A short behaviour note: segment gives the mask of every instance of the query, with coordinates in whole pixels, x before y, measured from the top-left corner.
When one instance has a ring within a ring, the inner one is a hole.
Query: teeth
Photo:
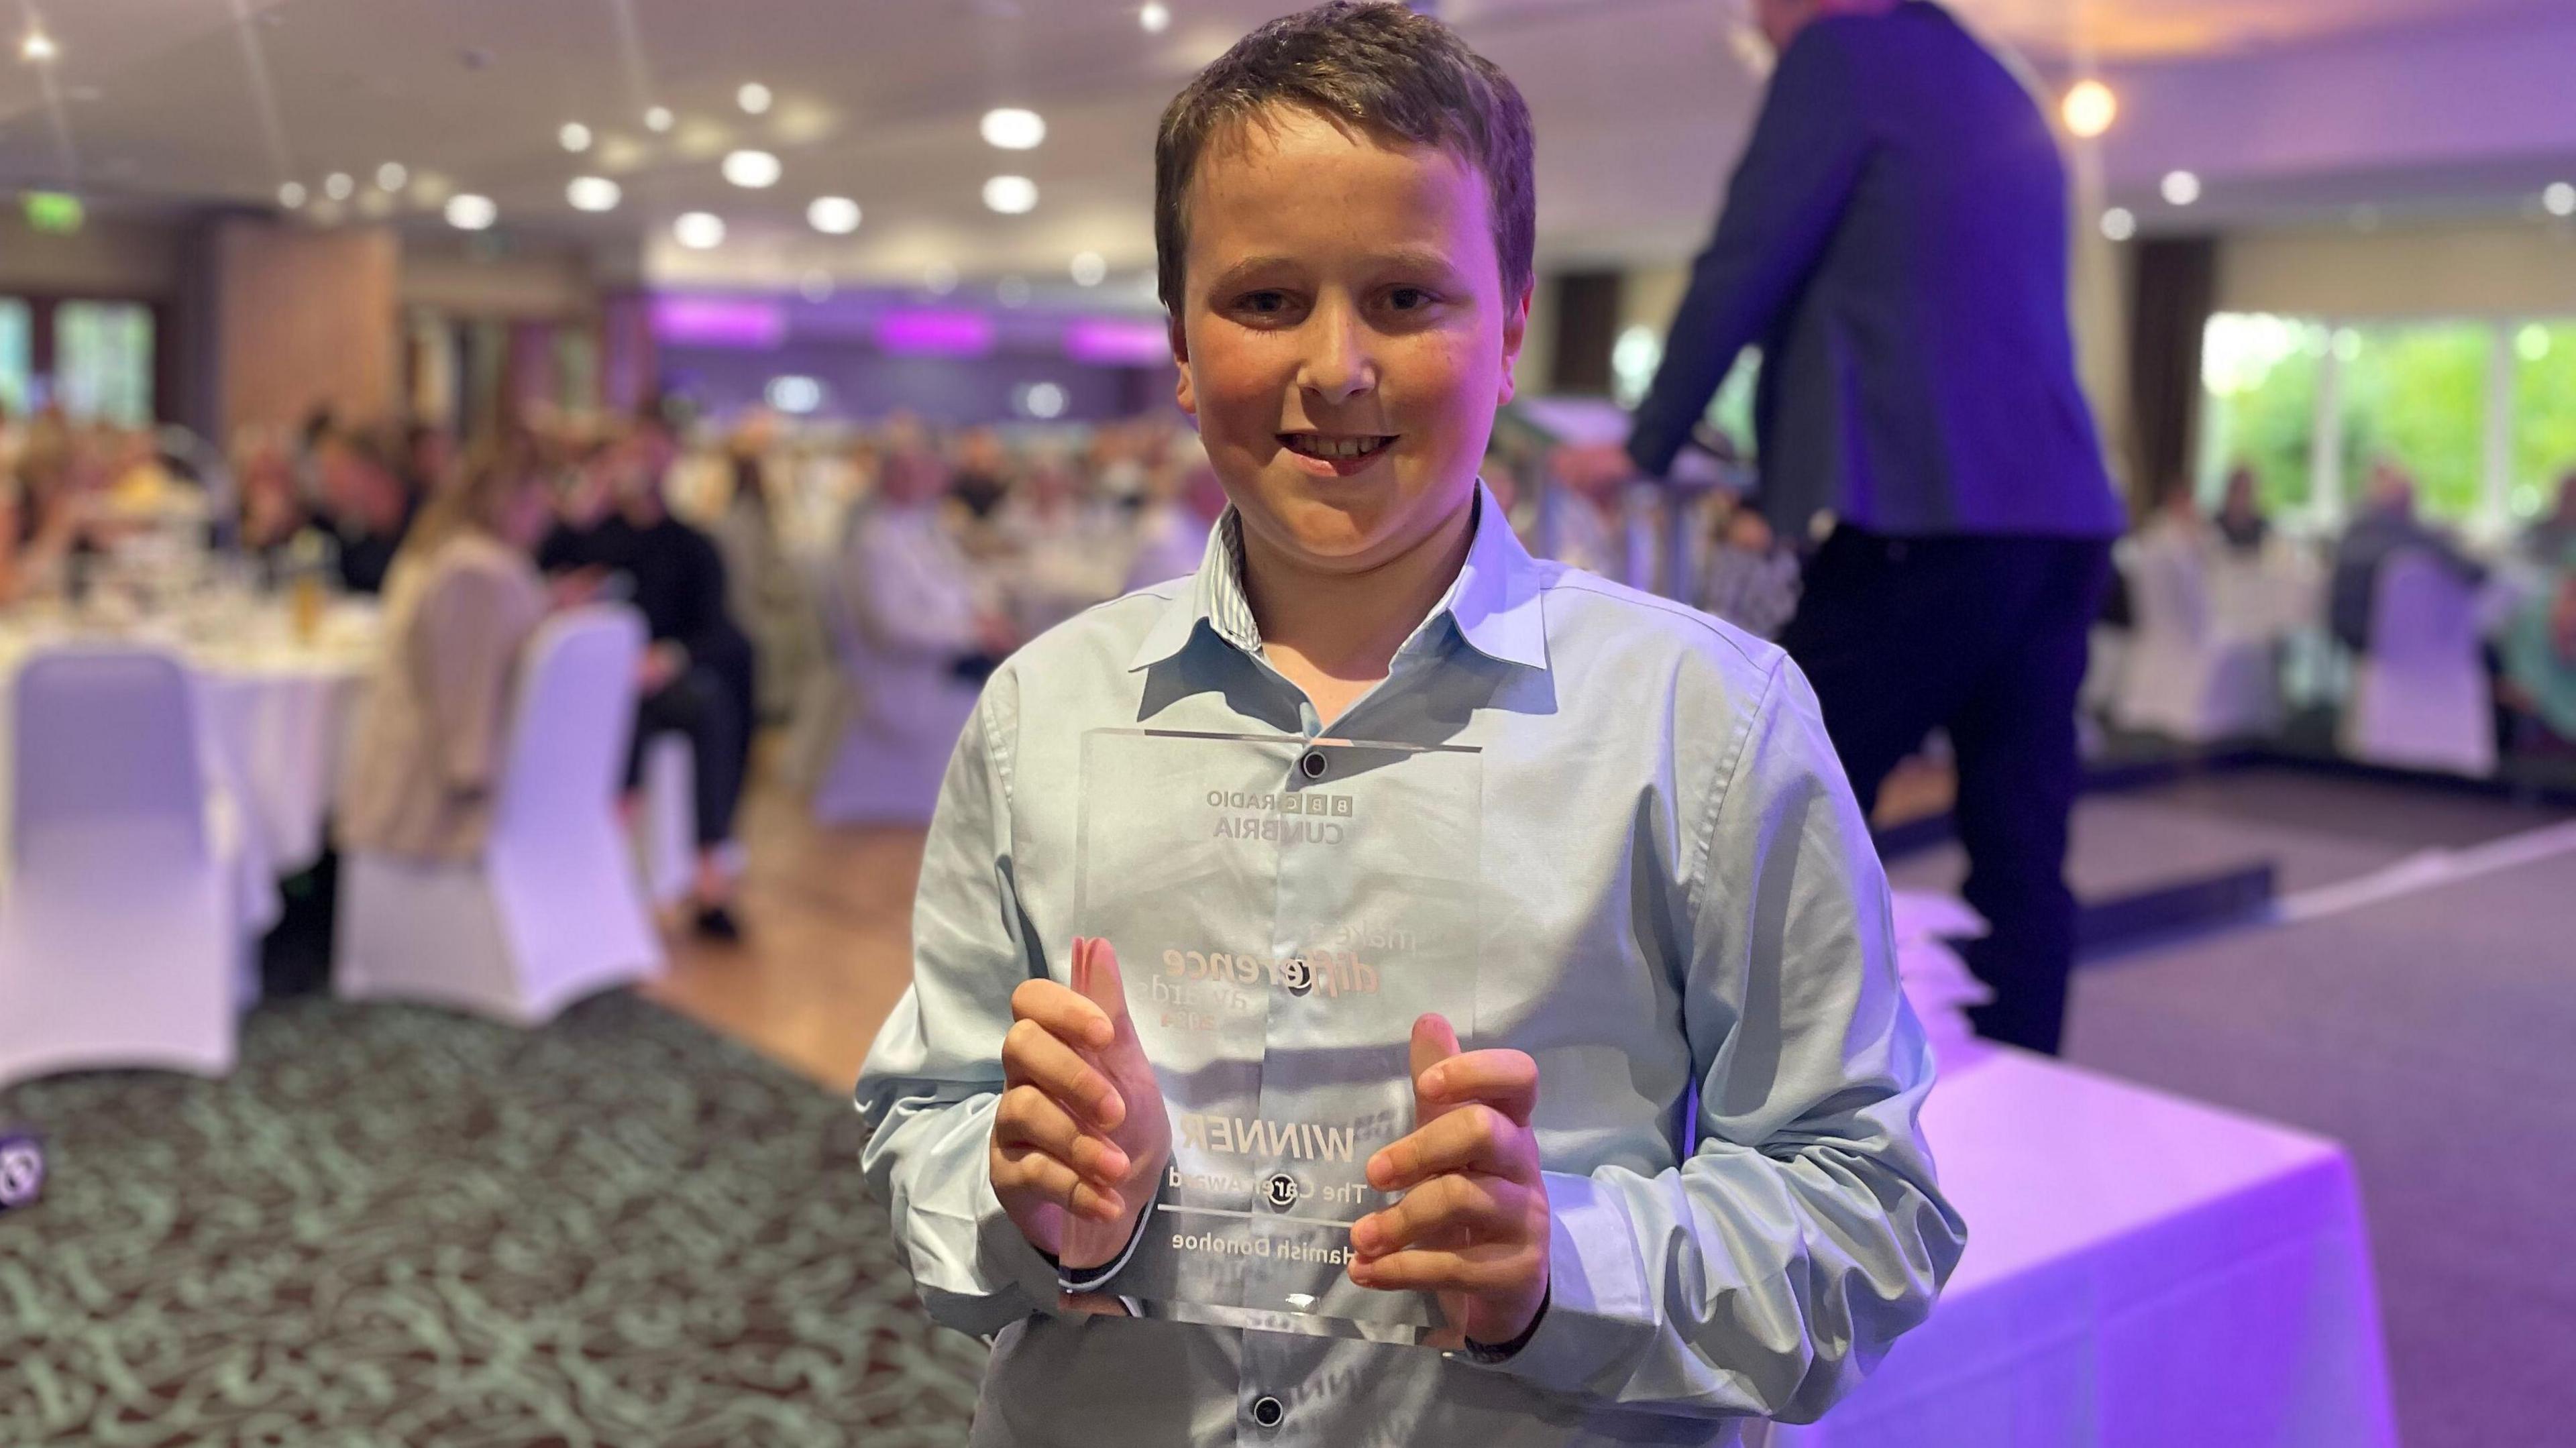
[[[1347,459],[1365,456],[1379,450],[1388,439],[1382,438],[1327,438],[1311,435],[1295,435],[1289,440],[1292,449],[1310,456],[1329,459]]]

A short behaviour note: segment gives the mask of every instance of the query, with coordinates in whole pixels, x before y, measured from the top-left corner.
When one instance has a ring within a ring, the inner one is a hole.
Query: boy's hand
[[[1071,989],[1052,981],[1027,981],[1011,997],[1015,1020],[1002,1045],[1005,1085],[988,1146],[988,1165],[994,1190],[1009,1217],[1031,1243],[1073,1269],[1103,1266],[1122,1253],[1169,1157],[1169,1130],[1158,1085],[1130,1020],[1114,951],[1105,940],[1075,939]]]
[[[1545,1303],[1550,1283],[1550,1215],[1530,1120],[1537,1099],[1538,1069],[1528,1054],[1501,1049],[1460,1054],[1454,1030],[1437,1014],[1418,1019],[1411,1038],[1418,1113],[1415,1132],[1379,1151],[1367,1164],[1368,1181],[1380,1191],[1404,1191],[1402,1200],[1353,1226],[1351,1280],[1367,1288],[1439,1292],[1453,1328],[1467,1339],[1484,1344],[1512,1343],[1530,1329]]]

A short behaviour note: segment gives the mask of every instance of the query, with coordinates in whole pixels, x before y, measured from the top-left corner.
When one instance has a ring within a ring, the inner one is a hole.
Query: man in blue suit
[[[1976,1015],[1982,1034],[2045,1052],[2058,1049],[2076,909],[2063,877],[2068,817],[2079,782],[2074,708],[2112,541],[2125,525],[2075,373],[2068,320],[2067,185],[2052,132],[2028,90],[1944,10],[1924,0],[1755,0],[1780,61],[1710,244],[1700,257],[1626,451],[1637,471],[1662,476],[1746,345],[1762,347],[1756,417],[1763,512],[1791,538],[1831,523],[1783,643],[1816,687],[1835,746],[1865,809],[1892,768],[1941,726],[1956,746],[1959,833],[1972,865],[1964,895],[1993,928],[1966,953],[1998,998]]]

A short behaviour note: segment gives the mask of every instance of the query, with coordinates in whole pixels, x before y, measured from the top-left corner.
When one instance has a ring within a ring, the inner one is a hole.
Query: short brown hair
[[[1446,24],[1387,0],[1331,0],[1260,26],[1199,73],[1165,110],[1157,134],[1155,221],[1160,298],[1175,317],[1183,311],[1186,191],[1210,140],[1229,128],[1257,122],[1271,106],[1297,106],[1380,141],[1447,149],[1473,164],[1487,181],[1496,249],[1507,297],[1515,299],[1533,283],[1535,219],[1532,125],[1526,103],[1508,75],[1474,51]]]

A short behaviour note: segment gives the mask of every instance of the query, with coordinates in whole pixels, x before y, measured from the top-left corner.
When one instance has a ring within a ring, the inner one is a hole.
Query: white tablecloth
[[[159,640],[187,661],[199,708],[202,752],[218,828],[237,836],[243,876],[243,920],[258,931],[277,919],[276,877],[302,871],[319,858],[339,762],[376,645],[373,608],[352,602],[337,607],[314,642],[292,640],[280,609],[263,607],[244,616],[240,627],[218,641]],[[0,767],[0,862],[6,861],[14,778],[12,690],[19,665],[39,646],[77,641],[77,636],[53,624],[0,623]]]
[[[1772,1428],[1770,1448],[2183,1448],[2393,1448],[2395,1437],[2375,1292],[2352,1164],[2333,1143],[1997,1047],[1972,1063],[1949,1063],[1924,1112],[1943,1185],[1970,1224],[1967,1252],[1932,1319],[1897,1344],[1872,1378],[1818,1425]]]

